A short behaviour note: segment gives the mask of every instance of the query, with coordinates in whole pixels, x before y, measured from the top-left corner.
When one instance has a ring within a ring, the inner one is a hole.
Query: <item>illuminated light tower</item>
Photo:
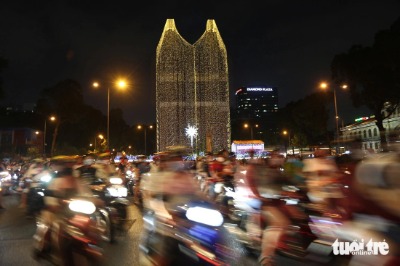
[[[187,141],[184,130],[186,126],[195,124],[198,128],[197,147],[200,151],[206,150],[207,143],[212,143],[212,150],[218,150],[230,147],[230,122],[228,68],[226,49],[214,20],[207,20],[206,31],[193,45],[186,41],[179,33],[175,25],[174,19],[167,19],[163,32],[157,47],[156,56],[156,92],[157,150],[160,151],[169,146],[178,145],[185,145]]]
[[[188,125],[186,129],[185,127],[185,131],[186,137],[187,135],[190,139],[191,146],[193,149],[193,142],[194,136],[195,138],[198,134],[198,128],[195,126]]]

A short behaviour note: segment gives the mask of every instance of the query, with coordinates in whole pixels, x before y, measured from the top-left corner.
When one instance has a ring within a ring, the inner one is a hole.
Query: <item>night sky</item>
[[[94,79],[110,83],[115,77],[124,76],[132,82],[128,92],[111,91],[111,108],[120,107],[128,124],[155,122],[155,64],[156,48],[167,18],[174,18],[179,34],[192,44],[204,33],[207,19],[214,19],[227,48],[231,96],[239,86],[271,86],[279,88],[279,106],[284,107],[288,102],[300,99],[316,90],[319,82],[330,78],[330,64],[335,54],[346,52],[352,45],[359,44],[367,46],[372,44],[375,33],[388,28],[400,15],[400,0],[322,0],[224,1],[132,1],[34,1],[2,0],[0,11],[0,55],[9,61],[9,66],[2,74],[6,97],[0,104],[12,104],[35,103],[41,90],[67,78],[77,80],[82,86],[86,103],[105,112],[107,107],[106,90],[98,91],[91,88],[91,83]],[[366,116],[365,109],[348,108],[349,102],[344,92],[338,92],[338,113],[348,122],[357,116]]]

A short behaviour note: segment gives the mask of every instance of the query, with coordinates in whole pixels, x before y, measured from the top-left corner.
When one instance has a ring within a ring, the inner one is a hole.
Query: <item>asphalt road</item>
[[[32,237],[35,232],[35,220],[26,218],[24,209],[19,208],[19,195],[3,196],[3,203],[5,210],[0,210],[0,265],[32,265],[51,265],[45,261],[36,261],[31,257],[32,241]],[[117,242],[113,244],[108,244],[104,246],[105,250],[105,254],[104,265],[142,265],[146,262],[139,263],[139,239],[142,227],[142,217],[135,205],[130,205],[129,217],[136,220],[126,235],[117,237]]]

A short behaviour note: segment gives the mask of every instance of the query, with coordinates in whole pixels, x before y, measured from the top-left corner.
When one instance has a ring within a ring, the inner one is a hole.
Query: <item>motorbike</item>
[[[134,194],[134,189],[136,182],[137,177],[136,176],[136,171],[133,170],[135,169],[130,168],[126,170],[124,174],[125,176],[125,183],[127,190],[128,188],[128,192],[132,197]]]
[[[44,197],[45,193],[48,183],[53,177],[51,173],[46,172],[42,175],[41,175],[39,180],[26,179],[28,183],[29,181],[29,189],[27,197],[27,214],[33,216],[37,214],[43,209],[44,205]]]
[[[123,184],[122,178],[115,176],[109,178],[108,182],[102,179],[97,179],[89,185],[89,186],[94,194],[94,196],[102,200],[105,204],[104,208],[100,208],[104,222],[107,226],[107,230],[103,236],[103,239],[107,242],[111,243],[115,241],[117,235],[129,230],[135,221],[135,220],[128,219],[128,206],[131,204],[127,198],[128,192],[127,188]]]
[[[102,240],[101,238],[102,232],[106,230],[102,221],[102,216],[100,210],[90,199],[82,198],[73,198],[63,201],[61,215],[51,224],[46,223],[42,217],[37,218],[37,227],[35,235],[33,237],[33,257],[37,260],[45,259],[55,264],[70,265],[98,265],[103,256],[103,250],[100,246]]]
[[[153,263],[157,265],[159,260],[162,260],[163,265],[228,265],[235,261],[237,255],[230,246],[235,241],[222,225],[224,220],[222,214],[215,208],[214,204],[206,201],[196,200],[184,200],[174,203],[169,203],[156,212],[150,210],[145,213],[143,217],[144,225],[144,231],[141,238],[140,248],[143,255]],[[163,204],[161,200],[158,201]]]
[[[0,167],[0,182],[1,186],[0,189],[2,193],[6,195],[9,194],[12,187],[12,177],[9,171]]]

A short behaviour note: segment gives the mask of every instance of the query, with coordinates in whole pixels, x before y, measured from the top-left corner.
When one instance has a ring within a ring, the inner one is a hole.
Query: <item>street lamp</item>
[[[109,134],[110,128],[110,86],[107,86],[107,147],[110,147],[110,132]],[[115,87],[121,89],[125,89],[128,85],[126,81],[122,79],[120,79],[114,82]],[[100,87],[100,83],[98,82],[93,82],[92,86],[97,89],[98,88]]]
[[[147,155],[147,128],[152,129],[153,129],[153,126],[151,125],[147,126],[143,126],[139,125],[137,127],[140,131],[143,127],[144,129],[144,137],[145,151],[145,155]]]
[[[43,152],[45,159],[46,157],[46,137],[47,123],[47,117],[44,121],[44,125],[43,138]],[[56,119],[56,117],[55,116],[52,116],[48,117],[48,119],[51,121],[55,121]]]
[[[339,119],[337,105],[336,92],[336,88],[334,85],[333,90],[334,101],[335,115],[336,133],[336,140],[338,140],[339,136]],[[324,90],[328,89],[329,88],[329,84],[325,82],[321,82],[320,84],[320,88]],[[339,86],[341,87],[340,88],[345,90],[346,89],[348,88],[347,84],[343,84]],[[336,142],[336,152],[338,152],[337,147],[338,144]]]
[[[256,124],[252,126],[246,123],[244,124],[244,128],[246,128],[246,129],[250,127],[251,139],[252,141],[253,139],[253,127],[258,128],[259,126],[260,125]]]
[[[292,152],[293,156],[295,154],[294,151],[294,146],[291,140],[291,138],[290,131],[286,130],[285,129],[282,133],[284,134],[282,135],[286,135],[284,136],[288,135],[288,145],[289,149],[291,145],[292,148]],[[287,149],[288,151],[286,144],[285,145],[285,150],[286,150],[285,152],[287,153]]]
[[[105,137],[101,134],[99,134],[99,135],[95,137],[95,147],[94,148],[96,152],[97,149],[97,139],[103,140],[104,138]]]

